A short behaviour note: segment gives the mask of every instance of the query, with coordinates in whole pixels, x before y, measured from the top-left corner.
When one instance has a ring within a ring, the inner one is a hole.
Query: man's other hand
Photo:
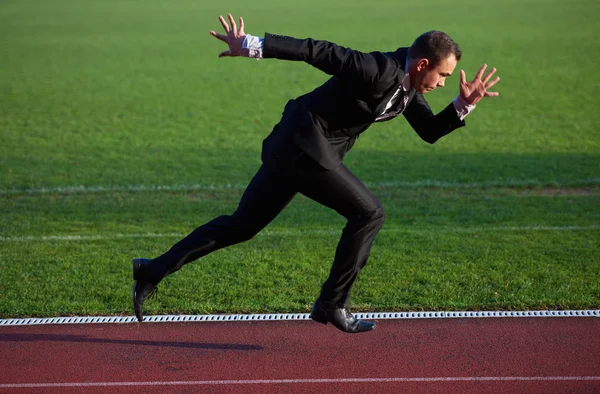
[[[246,35],[244,31],[244,22],[242,17],[239,18],[240,25],[239,30],[232,15],[228,13],[228,18],[231,24],[231,28],[223,16],[219,16],[219,19],[227,35],[220,34],[211,30],[209,34],[224,42],[229,46],[229,50],[222,52],[217,56],[221,57],[225,57],[248,56],[248,49],[241,48]]]
[[[495,85],[501,78],[497,77],[491,81],[490,80],[493,75],[496,71],[496,68],[492,68],[482,79],[483,74],[488,66],[484,63],[477,73],[473,81],[469,82],[466,81],[466,75],[463,69],[460,72],[460,96],[470,105],[474,105],[484,97],[491,97],[498,96],[499,92],[490,92],[487,90]]]

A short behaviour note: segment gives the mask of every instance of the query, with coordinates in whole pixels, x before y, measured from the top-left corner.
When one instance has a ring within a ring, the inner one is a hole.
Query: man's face
[[[445,84],[445,79],[452,74],[458,63],[454,54],[451,54],[450,56],[442,60],[437,65],[432,66],[428,59],[420,59],[417,63],[415,68],[416,72],[414,86],[416,90],[422,93],[426,93],[435,89],[438,87],[443,87]]]

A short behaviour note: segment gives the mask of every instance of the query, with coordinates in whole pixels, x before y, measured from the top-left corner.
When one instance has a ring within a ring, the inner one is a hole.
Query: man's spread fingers
[[[476,75],[474,80],[480,80],[484,72],[487,67],[487,64],[483,64],[481,68],[478,71]]]
[[[217,38],[218,39],[224,41],[226,43],[228,43],[227,36],[225,36],[221,34],[217,33],[214,31],[210,31],[210,34]]]
[[[493,87],[500,79],[500,77],[496,77],[495,79],[486,84],[486,89]]]
[[[219,20],[221,23],[226,33],[229,33],[230,31],[230,29],[227,23],[223,17],[221,16],[219,16]]]
[[[229,21],[230,21],[234,37],[235,36],[237,36],[237,26],[235,21],[232,15],[230,14],[228,14]]]
[[[490,79],[496,71],[496,68],[492,68],[492,70],[490,70],[482,80],[482,81],[485,85]]]

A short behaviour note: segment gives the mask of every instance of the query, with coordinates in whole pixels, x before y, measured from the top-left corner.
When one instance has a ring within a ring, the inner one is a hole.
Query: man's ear
[[[417,63],[416,67],[417,71],[421,71],[427,68],[429,64],[429,60],[426,58],[421,58]]]

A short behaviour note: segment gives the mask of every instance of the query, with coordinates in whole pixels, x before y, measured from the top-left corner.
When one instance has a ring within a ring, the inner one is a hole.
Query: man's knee
[[[385,220],[386,214],[383,207],[384,206],[378,205],[376,209],[371,212],[369,216],[369,220],[372,224],[378,226],[376,227],[381,228]]]
[[[358,224],[362,225],[367,224],[371,227],[379,229],[381,228],[385,220],[386,215],[383,206],[378,204],[369,210],[360,214],[355,217],[350,219],[349,221]]]

